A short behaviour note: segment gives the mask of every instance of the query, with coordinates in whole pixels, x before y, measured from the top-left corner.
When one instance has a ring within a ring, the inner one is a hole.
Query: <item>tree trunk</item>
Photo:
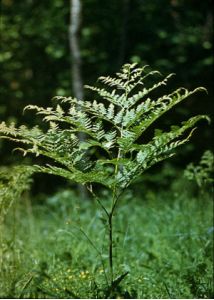
[[[70,52],[71,60],[71,74],[72,88],[74,97],[78,99],[79,100],[83,100],[84,95],[83,90],[83,83],[81,71],[81,56],[79,42],[79,34],[81,22],[81,10],[82,6],[81,4],[81,0],[70,0],[70,14],[69,37]],[[78,185],[79,193],[81,198],[84,199],[88,198],[88,196],[87,191],[85,187],[81,185]],[[80,140],[84,140],[85,137],[83,133],[79,133],[79,136]]]
[[[72,85],[74,96],[78,99],[83,100],[83,82],[81,72],[81,57],[79,43],[79,33],[81,21],[81,4],[80,0],[70,0],[70,18],[69,35],[69,39],[71,58],[72,62],[71,63],[71,67]]]
[[[121,19],[122,17],[120,32],[120,39],[118,53],[118,68],[122,68],[121,67],[125,61],[126,50],[127,40],[128,23],[129,15],[129,7],[130,5],[129,0],[123,0],[121,12]]]

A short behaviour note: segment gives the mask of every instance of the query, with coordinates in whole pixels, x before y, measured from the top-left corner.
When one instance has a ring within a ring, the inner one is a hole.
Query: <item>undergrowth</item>
[[[213,232],[212,221],[212,202],[209,195],[203,195],[203,199],[191,197],[185,193],[176,193],[172,190],[167,192],[162,191],[157,195],[148,190],[141,198],[135,199],[131,191],[127,192],[121,200],[122,204],[118,209],[114,224],[116,229],[114,249],[118,275],[125,271],[130,272],[113,296],[119,298],[212,298],[212,249],[213,245],[212,236]],[[71,190],[64,190],[45,199],[43,205],[31,205],[27,198],[28,205],[16,204],[16,219],[11,219],[11,214],[7,215],[5,226],[6,236],[5,241],[6,245],[4,266],[1,270],[1,289],[0,296],[5,298],[108,298],[108,292],[105,282],[105,271],[94,245],[102,243],[103,257],[107,264],[106,241],[105,236],[107,231],[101,211],[97,206],[96,202],[89,201],[81,202]],[[16,246],[14,250],[11,240],[12,234]],[[103,202],[108,201],[108,195],[103,195]],[[16,222],[15,237],[13,230],[14,222]]]

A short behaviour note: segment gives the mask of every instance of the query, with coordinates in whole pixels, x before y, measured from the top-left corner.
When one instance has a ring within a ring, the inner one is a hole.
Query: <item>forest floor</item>
[[[0,298],[107,298],[106,278],[108,270],[108,242],[105,222],[102,212],[94,201],[80,201],[71,190],[63,190],[38,202],[30,201],[27,196],[13,206],[1,229],[2,250],[0,285]],[[122,198],[114,219],[114,266],[115,278],[129,271],[115,292],[114,298],[213,298],[213,258],[212,254],[213,246],[213,206],[211,196],[199,194],[195,196],[168,190],[156,192],[150,190],[142,195],[134,196],[133,192],[127,192]],[[98,251],[102,254],[103,265]]]

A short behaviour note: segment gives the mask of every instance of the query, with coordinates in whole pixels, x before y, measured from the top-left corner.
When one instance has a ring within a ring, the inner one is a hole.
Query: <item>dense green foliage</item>
[[[179,88],[169,94],[164,95],[155,99],[150,98],[153,91],[166,84],[168,80],[173,74],[169,75],[161,81],[149,86],[146,82],[147,77],[161,73],[157,71],[145,72],[145,67],[139,67],[135,64],[125,64],[115,78],[109,76],[98,78],[107,88],[101,88],[90,86],[85,86],[95,92],[102,98],[91,101],[84,101],[70,97],[56,97],[60,103],[54,108],[50,107],[46,108],[30,105],[25,109],[35,109],[39,115],[44,115],[43,120],[49,123],[49,128],[45,133],[37,126],[31,129],[23,125],[16,129],[14,123],[8,126],[4,122],[0,124],[0,137],[24,144],[26,148],[17,148],[26,154],[33,153],[37,156],[42,155],[53,160],[56,165],[48,164],[44,166],[35,166],[35,170],[61,176],[73,181],[84,184],[99,183],[113,190],[116,195],[123,189],[130,185],[138,176],[152,165],[173,155],[172,150],[188,141],[194,129],[196,123],[200,120],[209,118],[204,115],[195,116],[178,126],[172,125],[170,131],[163,131],[159,129],[155,129],[154,135],[151,141],[141,143],[145,132],[158,119],[165,113],[194,93],[204,89],[200,88],[190,91],[184,88]],[[67,110],[60,106],[64,103],[68,105]],[[85,133],[84,140],[81,140],[80,134]],[[103,150],[104,154],[98,153],[97,148]],[[186,136],[185,132],[192,129]],[[108,105],[103,105],[106,99]]]
[[[143,197],[136,199],[130,190],[122,199],[123,205],[119,207],[114,223],[116,230],[116,238],[118,242],[114,245],[117,256],[118,274],[125,270],[131,272],[121,284],[120,292],[114,297],[137,298],[213,298],[212,273],[212,250],[213,246],[212,207],[211,198],[205,195],[196,198],[191,195],[191,189],[186,180],[181,179],[176,182],[177,186],[167,191],[159,190],[158,196],[151,189],[144,192]],[[16,206],[15,214],[11,210],[3,229],[4,245],[4,259],[1,266],[0,297],[43,298],[75,298],[103,298],[106,292],[105,278],[102,264],[96,251],[83,233],[81,229],[97,244],[102,243],[101,250],[106,264],[107,262],[106,239],[102,238],[108,233],[103,226],[102,210],[93,202],[80,202],[74,193],[68,190],[64,190],[44,200],[39,204],[32,205],[26,197]],[[103,202],[109,202],[108,195],[103,195]]]
[[[179,84],[187,88],[192,89],[199,84],[205,87],[209,94],[204,101],[198,101],[196,106],[192,101],[187,102],[182,108],[178,107],[170,117],[162,120],[163,124],[189,117],[190,113],[212,114],[212,19],[211,0],[190,2],[173,0],[152,1],[124,0],[112,0],[101,2],[97,0],[83,0],[82,27],[80,33],[80,39],[84,82],[91,84],[102,74],[111,74],[117,71],[125,61],[140,61],[166,73],[176,72],[175,86]],[[29,103],[41,106],[50,106],[50,100],[54,95],[67,96],[72,95],[71,86],[70,58],[68,36],[69,12],[69,0],[27,1],[1,0],[1,51],[0,58],[2,70],[1,74],[0,101],[0,119],[33,125],[39,122],[37,118],[31,118],[28,114],[20,115],[21,109]],[[211,130],[207,127],[195,136],[195,142],[196,152],[193,148],[187,148],[183,160],[191,159],[193,155],[199,158],[200,154],[207,148],[211,138]],[[9,144],[0,142],[1,159],[6,163],[16,162],[19,157],[16,153],[9,157],[10,148]]]
[[[31,175],[33,174],[34,170],[32,167],[28,166],[15,166],[11,167],[1,167],[0,170],[0,223],[3,222],[5,216],[8,212],[13,204],[13,202],[18,200],[21,196],[23,192],[30,189],[30,183],[32,182]]]
[[[198,165],[194,165],[193,163],[190,163],[187,167],[184,173],[185,177],[188,179],[197,183],[199,189],[203,190],[202,191],[206,190],[207,186],[208,185],[213,183],[214,181],[213,175],[214,167],[214,156],[212,152],[208,150],[206,151],[205,151]]]

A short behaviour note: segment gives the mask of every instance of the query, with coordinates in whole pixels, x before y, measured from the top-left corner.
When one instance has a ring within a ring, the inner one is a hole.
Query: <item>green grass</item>
[[[98,247],[102,254],[104,263],[107,269],[107,249],[106,228],[102,217],[102,213],[96,203],[89,201],[80,201],[70,190],[64,190],[51,197],[43,199],[44,203],[31,205],[28,199],[23,198],[11,211],[1,229],[2,237],[2,250],[0,288],[0,298],[105,298],[107,294],[105,274],[101,260],[94,247]],[[114,223],[114,230],[115,238],[114,251],[115,272],[118,276],[126,272],[130,272],[121,283],[114,298],[212,298],[212,272],[213,226],[212,222],[213,212],[212,200],[207,195],[194,197],[183,192],[177,193],[168,190],[155,193],[149,190],[136,198],[131,192],[127,192],[121,200]],[[85,234],[78,229],[80,225]]]

